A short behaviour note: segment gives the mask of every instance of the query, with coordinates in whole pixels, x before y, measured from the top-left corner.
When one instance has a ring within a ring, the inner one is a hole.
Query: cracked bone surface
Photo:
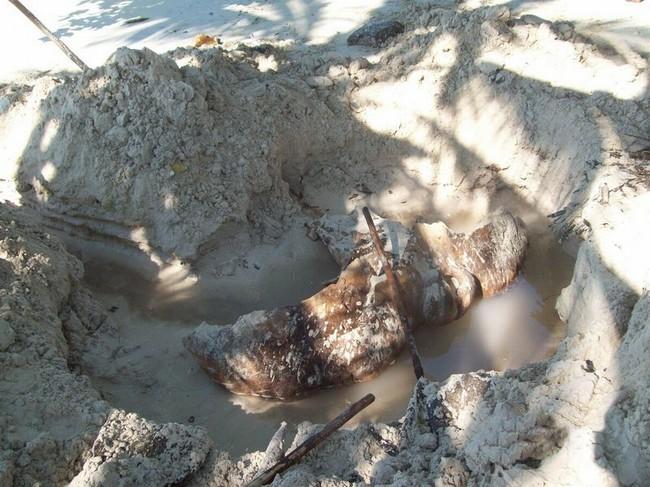
[[[313,228],[342,267],[338,280],[298,304],[244,314],[232,325],[216,326],[203,323],[183,340],[185,345],[212,378],[234,393],[282,399],[296,398],[315,390],[371,379],[395,360],[405,345],[405,336],[378,258],[374,251],[362,218],[357,213],[350,216],[325,216]],[[514,279],[524,258],[527,242],[524,226],[520,219],[506,212],[499,212],[470,234],[455,233],[442,223],[418,224],[410,231],[394,221],[380,222],[380,235],[385,249],[392,257],[394,268],[413,326],[438,326],[457,319],[478,297],[494,295]]]

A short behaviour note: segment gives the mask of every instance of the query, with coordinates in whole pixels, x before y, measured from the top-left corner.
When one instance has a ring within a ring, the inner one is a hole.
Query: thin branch
[[[72,52],[68,46],[64,43],[37,18],[18,0],[8,0],[31,21],[53,42],[83,71],[90,69],[77,55]]]
[[[419,379],[424,375],[423,369],[414,338],[412,329],[412,325],[409,319],[406,306],[399,288],[399,284],[394,275],[391,265],[386,256],[371,215],[366,206],[362,210],[370,231],[376,252],[380,259],[389,285],[391,289],[394,304],[398,312],[399,317],[406,336],[416,378]]]
[[[326,425],[317,433],[311,436],[289,453],[281,458],[275,465],[268,469],[252,481],[247,487],[257,487],[265,485],[272,482],[276,475],[284,471],[299,461],[306,454],[326,440],[329,436],[362,410],[376,400],[374,394],[368,394],[360,400],[352,404],[334,419]]]

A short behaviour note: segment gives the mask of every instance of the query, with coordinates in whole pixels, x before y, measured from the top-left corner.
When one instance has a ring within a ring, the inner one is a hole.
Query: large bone
[[[185,345],[213,379],[235,393],[282,399],[295,398],[314,390],[370,379],[396,360],[406,341],[397,313],[392,303],[385,275],[377,275],[381,267],[367,234],[349,227],[349,217],[332,224],[324,223],[315,229],[344,268],[337,281],[299,304],[266,311],[256,311],[240,317],[234,324],[223,326],[201,325],[185,339]],[[492,217],[487,223],[468,235],[453,232],[443,224],[418,224],[411,232],[394,223],[382,223],[385,247],[393,256],[395,273],[414,326],[433,326],[445,324],[459,317],[477,297],[495,295],[513,280],[523,259],[527,243],[522,221],[505,212]]]

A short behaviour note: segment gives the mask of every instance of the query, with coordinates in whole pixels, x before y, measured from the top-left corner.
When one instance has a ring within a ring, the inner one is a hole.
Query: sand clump
[[[89,459],[91,466],[85,466],[82,478],[88,479],[87,469],[100,469],[98,476],[107,475],[108,482],[115,464],[126,470],[119,460],[124,457],[135,463],[139,454],[152,464],[144,477],[152,486],[171,478],[181,479],[198,467],[207,453],[210,443],[202,429],[179,425],[149,426],[146,420],[113,408],[101,398],[81,369],[91,370],[90,364],[84,363],[82,350],[94,347],[94,342],[114,332],[115,325],[90,294],[80,284],[83,268],[80,262],[67,252],[59,240],[42,231],[28,213],[5,205],[0,216],[0,276],[2,283],[0,311],[3,342],[0,354],[1,371],[0,376],[0,450],[0,477],[3,485],[27,486],[43,482],[59,485],[69,482],[80,469],[84,460]],[[146,443],[147,434],[158,439],[155,454],[139,451],[136,445]],[[155,465],[156,455],[164,460],[165,467]],[[113,431],[114,440],[106,440],[107,431]],[[101,451],[97,444],[103,437],[106,444]],[[115,432],[117,419],[125,423]],[[157,477],[153,475],[158,469],[163,472]],[[123,425],[134,423],[138,428]],[[179,438],[185,436],[185,445]],[[179,462],[180,455],[186,463]]]
[[[83,270],[80,263],[65,250],[60,242],[28,222],[24,213],[5,206],[0,217],[2,221],[2,322],[5,341],[1,354],[0,402],[2,433],[3,473],[8,485],[28,485],[47,479],[59,484],[69,479],[80,465],[81,456],[88,448],[97,429],[103,424],[108,406],[91,386],[88,377],[70,372],[71,343],[92,330],[96,331],[102,320],[88,304],[87,295],[77,284]]]
[[[166,485],[181,482],[204,463],[212,443],[203,429],[174,424],[159,425],[139,417],[135,414],[116,410],[107,419],[94,442],[90,453],[91,457],[84,463],[83,469],[71,482],[70,486],[115,485]]]
[[[648,363],[650,357],[648,241],[649,186],[643,134],[650,133],[647,57],[636,52],[604,48],[569,22],[549,22],[534,16],[514,17],[507,7],[467,4],[461,6],[412,6],[395,15],[406,31],[366,58],[352,58],[321,48],[291,50],[272,44],[200,50],[182,48],[166,55],[120,48],[106,65],[78,76],[41,78],[32,85],[0,88],[0,147],[3,198],[19,201],[26,209],[3,203],[0,220],[0,485],[66,484],[108,485],[102,477],[156,486],[186,479],[188,485],[242,485],[268,463],[265,452],[252,452],[236,460],[213,447],[201,427],[157,424],[111,407],[92,386],[93,353],[111,357],[117,325],[81,284],[82,266],[49,231],[131,247],[159,264],[176,258],[193,261],[228,244],[230,235],[244,231],[252,241],[279,239],[289,227],[325,213],[344,214],[362,204],[406,225],[461,211],[473,216],[488,214],[505,191],[533,212],[552,215],[556,236],[579,243],[573,280],[557,300],[558,313],[567,324],[567,336],[551,359],[515,370],[454,375],[443,383],[420,380],[402,421],[388,425],[368,423],[336,436],[275,481],[274,485],[467,485],[645,485],[650,478]],[[292,444],[297,445],[315,426],[300,425]],[[100,443],[110,437],[122,447]]]

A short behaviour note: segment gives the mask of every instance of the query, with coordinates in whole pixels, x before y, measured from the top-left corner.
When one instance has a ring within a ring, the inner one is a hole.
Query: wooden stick
[[[68,48],[68,46],[59,39],[39,20],[18,0],[8,0],[29,19],[53,42],[78,66],[84,71],[90,68],[81,60],[81,59]]]
[[[419,379],[424,375],[423,369],[413,334],[412,325],[410,321],[406,306],[399,288],[399,284],[393,273],[392,267],[384,252],[383,246],[380,239],[371,215],[367,207],[363,207],[362,211],[368,225],[370,233],[376,252],[380,259],[386,276],[387,281],[391,289],[393,302],[398,312],[399,317],[406,336],[416,378]]]
[[[330,435],[362,410],[376,400],[374,394],[367,394],[363,398],[347,407],[344,411],[326,425],[317,433],[311,436],[306,440],[285,456],[284,456],[273,466],[254,479],[247,487],[257,487],[265,485],[273,481],[274,477],[278,474],[284,471],[299,461],[306,454],[326,440]]]

